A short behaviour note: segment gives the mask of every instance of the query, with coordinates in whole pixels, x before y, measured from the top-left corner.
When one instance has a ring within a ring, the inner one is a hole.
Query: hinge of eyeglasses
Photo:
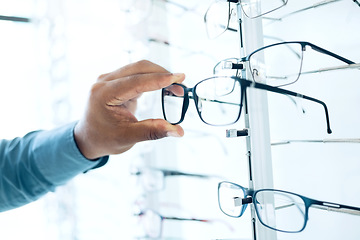
[[[228,138],[239,137],[243,136],[247,136],[251,135],[249,133],[249,129],[246,129],[246,128],[242,130],[232,129],[227,129],[226,132],[226,137]]]

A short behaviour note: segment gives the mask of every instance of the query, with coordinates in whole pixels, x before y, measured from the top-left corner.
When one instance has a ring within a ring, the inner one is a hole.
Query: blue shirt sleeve
[[[64,184],[75,176],[88,170],[102,166],[107,162],[108,156],[103,157],[95,161],[91,161],[87,159],[82,155],[77,146],[74,137],[73,131],[76,123],[72,123],[62,127],[48,131],[37,131],[29,133],[21,138],[16,138],[12,140],[0,140],[0,212],[12,209],[26,204],[36,200],[45,194],[50,191],[54,191],[56,187]]]

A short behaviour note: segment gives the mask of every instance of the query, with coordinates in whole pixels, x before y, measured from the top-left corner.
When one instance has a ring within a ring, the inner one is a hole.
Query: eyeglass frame
[[[223,32],[220,35],[227,30],[236,31],[238,30],[230,28],[229,29],[229,24],[231,16],[232,11],[231,10],[231,3],[240,3],[241,8],[245,16],[251,19],[254,19],[262,16],[272,12],[280,8],[285,6],[288,2],[288,0],[283,0],[284,4],[276,8],[264,13],[258,15],[254,17],[249,17],[245,12],[241,4],[242,0],[215,0],[208,8],[204,15],[204,23],[207,24],[207,20],[206,22],[208,12],[210,8],[211,8],[213,3],[218,2],[228,2],[229,7],[228,10],[228,17],[226,25]]]
[[[255,54],[268,48],[281,45],[290,44],[300,44],[301,46],[302,52],[306,51],[306,46],[310,46],[313,50],[326,55],[330,56],[339,60],[349,65],[349,67],[352,65],[357,65],[357,63],[325,49],[309,42],[305,41],[282,41],[284,42],[280,42],[273,44],[268,45],[257,49],[248,55],[244,57],[240,58],[230,58],[222,60],[215,65],[213,69],[213,73],[215,74],[216,73],[216,69],[219,65],[221,63],[228,60],[236,60],[239,62],[236,64],[232,63],[231,69],[233,69],[240,70],[245,69],[243,62],[247,62],[250,70],[252,79],[255,81],[255,76],[254,78],[253,73],[250,64],[250,58]],[[286,86],[295,83],[300,78],[301,74],[306,74],[307,72],[302,72],[301,66],[300,69],[298,76],[296,80],[290,83],[284,84],[277,86]],[[316,73],[314,72],[308,72],[310,73]]]
[[[307,225],[309,209],[312,205],[318,206],[316,208],[323,210],[338,212],[352,214],[360,216],[360,208],[341,204],[318,200],[306,197],[302,195],[288,191],[281,190],[275,189],[264,189],[252,190],[235,183],[226,181],[223,181],[218,184],[218,202],[220,210],[226,215],[230,217],[238,218],[242,216],[246,209],[248,204],[253,203],[255,210],[257,216],[260,223],[266,227],[276,231],[288,233],[297,233],[303,231]],[[280,230],[270,226],[266,225],[262,220],[258,211],[257,204],[254,204],[254,199],[256,199],[256,194],[263,191],[270,191],[283,193],[297,196],[303,200],[305,208],[304,219],[304,224],[302,228],[298,231],[288,231]],[[241,205],[243,205],[240,214],[237,216],[233,216],[228,214],[221,208],[220,199],[220,189],[222,184],[224,183],[233,185],[239,187],[244,193],[245,198],[241,199]],[[344,208],[343,211],[340,209]]]
[[[321,104],[324,108],[326,117],[327,129],[327,133],[331,135],[332,131],[330,127],[330,123],[328,110],[326,104],[320,100],[288,90],[248,80],[234,76],[229,77],[229,76],[222,77],[218,76],[214,76],[203,80],[199,82],[192,88],[187,88],[184,84],[174,83],[169,86],[176,85],[182,87],[184,90],[184,99],[182,107],[182,111],[180,120],[176,123],[171,123],[174,125],[179,124],[183,121],[189,105],[189,100],[190,98],[194,100],[196,109],[201,120],[205,123],[209,125],[218,126],[222,125],[216,125],[208,123],[203,119],[200,112],[198,108],[198,98],[196,92],[196,87],[203,82],[216,78],[230,78],[240,83],[241,91],[241,97],[239,107],[239,113],[235,121],[226,125],[235,124],[240,118],[243,104],[246,94],[246,89],[249,87],[260,89],[271,92],[298,97],[315,102]],[[162,104],[162,109],[163,115],[165,120],[167,120],[165,112],[164,99],[165,93],[165,87],[162,90],[162,98],[161,96]],[[189,92],[191,92],[193,96],[189,96]]]

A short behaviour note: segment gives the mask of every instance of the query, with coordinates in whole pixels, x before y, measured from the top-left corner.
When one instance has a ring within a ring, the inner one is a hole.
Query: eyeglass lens
[[[239,204],[235,201],[245,198],[245,193],[243,189],[239,186],[231,183],[223,182],[219,185],[218,194],[218,198],[220,209],[227,215],[234,217],[240,217],[242,214],[244,210],[244,205],[240,204]]]
[[[254,202],[259,219],[264,225],[276,230],[280,231],[289,232],[299,232],[304,228],[306,220],[306,212],[305,203],[302,198],[294,194],[273,190],[261,190],[255,193],[253,204]]]
[[[193,98],[199,115],[203,122],[212,125],[226,125],[234,123],[238,120],[241,108],[241,87],[239,82],[232,78],[226,77],[213,77],[199,82],[192,90],[189,94],[194,94]],[[189,96],[185,94],[185,87],[178,84],[175,84],[163,89],[162,98],[164,118],[172,124],[180,123],[187,109],[188,100]]]
[[[301,44],[297,43],[289,43],[285,44],[280,44],[271,46],[255,52],[249,57],[249,65],[252,77],[254,81],[259,82],[266,82],[266,84],[273,86],[280,86],[287,85],[293,83],[297,81],[300,75],[302,64],[303,57],[303,53]]]

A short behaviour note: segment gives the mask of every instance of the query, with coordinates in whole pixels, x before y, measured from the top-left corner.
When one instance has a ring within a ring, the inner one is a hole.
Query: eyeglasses
[[[313,4],[310,6],[294,11],[286,14],[281,17],[276,18],[266,17],[262,18],[264,19],[272,21],[281,21],[286,18],[291,16],[308,10],[313,9],[337,2],[344,1],[342,0],[324,0]],[[353,0],[353,2],[354,2],[360,6],[357,0]]]
[[[255,1],[249,0],[215,0],[210,6],[206,12],[204,16],[204,21],[206,25],[207,35],[212,39],[217,37],[227,30],[229,27],[230,20],[232,15],[236,14],[236,11],[231,7],[231,3],[240,3],[243,13],[249,18],[256,18],[264,15],[282,7],[287,4],[288,0],[259,0]]]
[[[305,229],[308,219],[309,208],[311,207],[323,210],[338,212],[356,215],[360,215],[360,208],[334,203],[321,201],[305,197],[295,193],[280,190],[270,189],[250,190],[234,183],[228,182],[221,182],[218,186],[218,195],[219,207],[223,213],[231,217],[241,217],[250,203],[254,203],[255,211],[261,224],[271,229],[282,232],[293,233],[300,232]]]
[[[266,84],[273,86],[283,86],[291,84],[297,81],[301,74],[305,74],[316,73],[334,70],[357,68],[360,69],[360,64],[352,61],[311,43],[302,41],[292,41],[290,42],[282,42],[266,46],[258,49],[251,53],[247,56],[240,59],[236,58],[231,58],[223,60],[216,64],[213,70],[215,75],[219,73],[228,75],[232,74],[238,77],[239,73],[239,69],[245,69],[244,63],[247,62],[252,78],[256,82],[266,82]],[[304,53],[307,49],[309,47],[316,52],[327,55],[340,61],[348,65],[345,65],[330,67],[309,71],[302,71]]]
[[[153,238],[157,238],[161,237],[162,233],[163,223],[164,220],[187,221],[203,222],[205,223],[214,221],[212,220],[193,218],[171,217],[163,216],[153,210],[149,209],[146,209],[135,215],[141,217],[141,222],[143,226],[146,236],[147,237]]]
[[[194,177],[201,178],[207,178],[216,177],[214,176],[199,174],[187,173],[179,171],[161,169],[153,168],[139,168],[132,172],[132,174],[138,176],[141,183],[145,190],[150,192],[153,191],[158,191],[164,189],[165,183],[164,184],[165,177],[178,176]]]
[[[188,88],[182,84],[175,83],[167,87],[162,89],[162,107],[164,119],[173,124],[178,124],[183,121],[189,105],[189,99],[193,99],[199,116],[204,123],[217,126],[228,125],[237,122],[240,117],[245,94],[248,87],[265,90],[271,92],[298,97],[318,103],[324,107],[326,118],[327,128],[327,132],[331,133],[329,118],[326,104],[320,100],[287,90],[263,84],[250,81],[237,77],[219,77],[215,76],[201,81],[192,88]]]

